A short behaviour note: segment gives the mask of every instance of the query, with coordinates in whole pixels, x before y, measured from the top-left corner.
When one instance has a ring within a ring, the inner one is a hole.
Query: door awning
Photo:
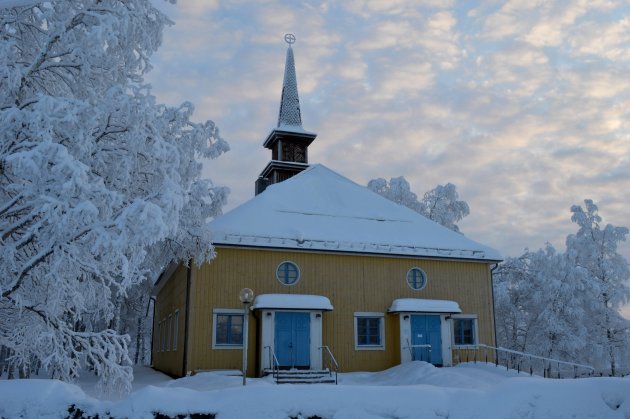
[[[394,313],[408,312],[431,313],[460,313],[462,312],[457,302],[446,300],[416,299],[411,298],[395,299],[387,312]]]
[[[334,309],[330,301],[327,297],[315,295],[293,294],[263,294],[256,297],[252,306],[252,310],[263,309],[283,309],[306,310],[313,310],[330,311]]]

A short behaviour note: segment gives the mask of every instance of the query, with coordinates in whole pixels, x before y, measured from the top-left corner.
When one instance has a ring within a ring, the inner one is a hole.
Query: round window
[[[275,274],[277,278],[282,284],[287,285],[293,285],[299,281],[300,277],[300,272],[298,267],[294,262],[286,261],[279,264]]]
[[[427,280],[425,272],[419,268],[415,267],[410,269],[407,273],[406,278],[407,283],[411,289],[415,290],[419,290],[423,289],[426,285]]]

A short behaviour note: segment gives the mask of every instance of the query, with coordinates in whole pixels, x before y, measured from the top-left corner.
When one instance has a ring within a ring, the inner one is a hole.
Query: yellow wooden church
[[[336,364],[341,371],[376,371],[418,359],[440,366],[450,366],[458,362],[459,351],[482,343],[495,346],[491,268],[502,259],[497,252],[433,222],[411,210],[390,201],[320,164],[308,164],[308,148],[317,136],[302,127],[292,45],[288,49],[278,123],[263,142],[273,155],[255,183],[255,197],[211,222],[217,258],[199,267],[171,264],[155,285],[153,367],[177,377],[203,370],[236,370],[241,369],[244,339],[248,342],[248,376],[259,376],[273,370],[318,370]],[[247,287],[255,293],[245,321],[239,291]]]

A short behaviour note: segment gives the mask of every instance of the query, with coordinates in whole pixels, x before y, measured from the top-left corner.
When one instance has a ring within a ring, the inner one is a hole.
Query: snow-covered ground
[[[0,381],[0,417],[55,418],[67,416],[71,404],[90,415],[137,418],[153,418],[156,412],[173,416],[191,413],[213,413],[218,418],[278,418],[318,416],[324,418],[603,418],[630,418],[630,378],[546,379],[519,374],[490,364],[465,364],[452,368],[436,368],[423,362],[413,362],[375,373],[348,373],[339,375],[339,385],[276,385],[271,378],[248,379],[248,386],[242,387],[242,377],[221,373],[203,373],[176,380],[147,368],[137,368],[133,394],[122,400],[104,400],[97,398],[94,380],[84,380],[77,385],[42,379]]]

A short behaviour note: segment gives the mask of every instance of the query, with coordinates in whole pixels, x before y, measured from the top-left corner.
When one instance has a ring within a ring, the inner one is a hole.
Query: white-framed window
[[[166,333],[165,329],[166,323],[166,319],[163,319],[162,322],[161,344],[161,351],[165,351],[165,337]]]
[[[453,343],[454,347],[465,347],[476,346],[478,343],[478,336],[477,315],[457,314],[451,316],[453,324]]]
[[[354,312],[354,319],[355,350],[385,350],[384,327],[384,313],[374,312]]]
[[[298,266],[296,263],[289,261],[284,261],[279,264],[276,271],[276,278],[284,285],[293,285],[297,283],[300,279],[301,274]]]
[[[423,290],[426,286],[427,280],[426,273],[421,269],[417,267],[412,267],[407,273],[406,277],[406,281],[409,287],[414,290]]]
[[[172,314],[169,314],[168,317],[168,332],[166,342],[166,351],[170,351],[171,347],[172,335]]]
[[[239,309],[213,309],[213,316],[212,349],[233,349],[242,348],[243,342],[243,310]]]
[[[178,335],[178,330],[179,314],[179,310],[174,311],[173,324],[173,332],[172,349],[173,351],[177,351]]]

